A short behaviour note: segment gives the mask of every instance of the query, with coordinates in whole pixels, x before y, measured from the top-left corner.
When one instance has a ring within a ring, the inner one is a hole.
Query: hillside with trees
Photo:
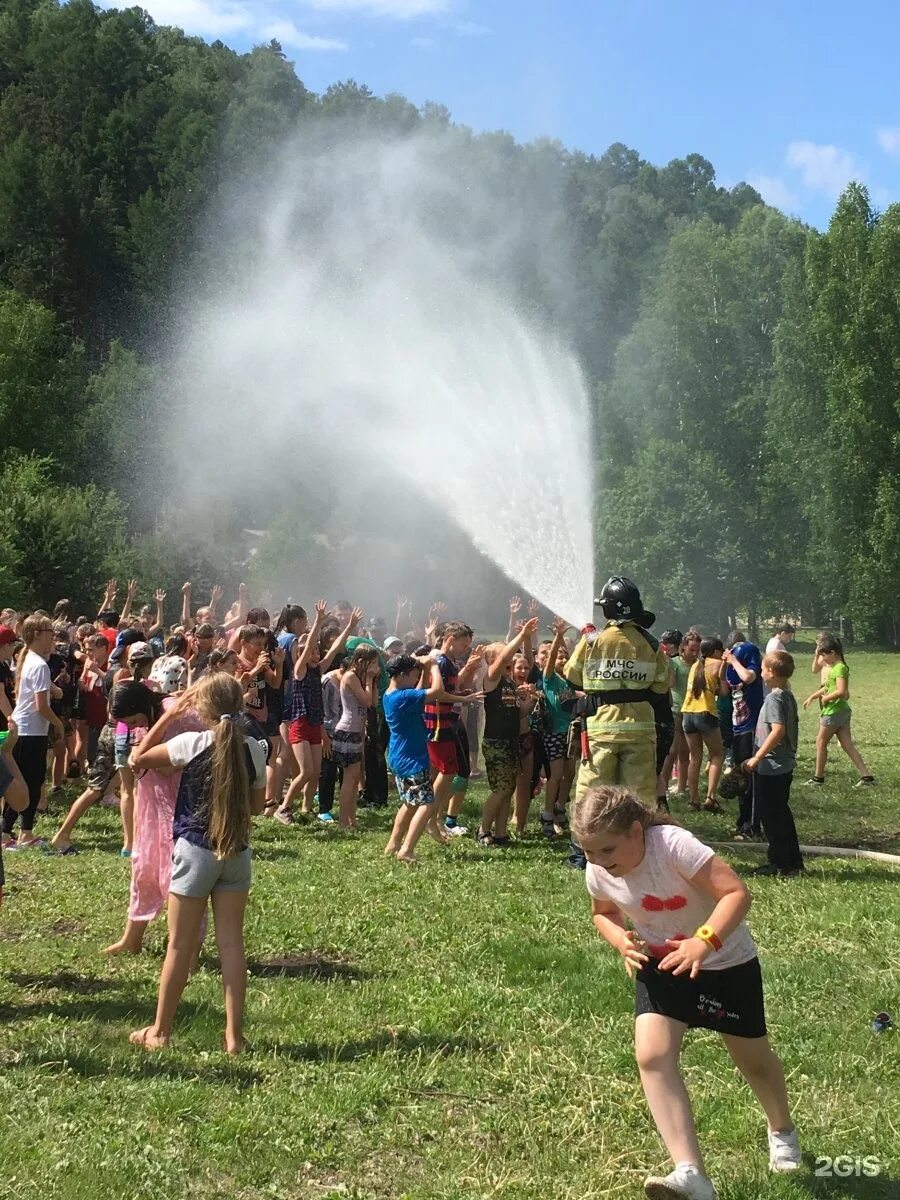
[[[510,205],[540,177],[560,196],[573,269],[564,321],[596,400],[598,571],[628,568],[667,619],[722,624],[740,614],[751,622],[786,613],[816,623],[847,613],[861,637],[896,646],[900,584],[900,206],[876,214],[864,187],[850,184],[823,234],[770,209],[749,185],[718,187],[713,166],[696,152],[659,168],[619,143],[597,157],[547,141],[521,146],[505,133],[466,134],[470,163]],[[181,284],[214,253],[202,220],[236,173],[264,163],[285,138],[307,123],[342,121],[380,138],[449,127],[452,116],[437,102],[418,108],[396,94],[380,98],[352,80],[310,93],[275,41],[245,54],[160,26],[139,8],[103,11],[87,0],[7,0],[0,15],[0,408],[6,448],[0,472],[0,593],[7,604],[30,606],[65,594],[90,607],[112,573],[174,588],[185,578],[234,584],[242,568],[241,513],[219,512],[213,538],[179,525],[152,482],[157,453],[173,434],[169,417],[147,401],[159,384]],[[543,281],[528,276],[518,285],[533,308],[541,309]]]

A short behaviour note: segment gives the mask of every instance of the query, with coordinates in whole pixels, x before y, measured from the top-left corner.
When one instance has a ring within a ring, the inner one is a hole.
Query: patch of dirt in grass
[[[85,932],[86,927],[83,922],[70,918],[59,918],[49,927],[48,932],[55,936],[59,936],[68,935]]]
[[[74,973],[63,970],[52,974],[7,973],[7,979],[17,986],[30,989],[43,990],[60,990],[82,995],[92,995],[116,989],[120,986],[119,982]]]
[[[275,955],[257,959],[248,963],[249,973],[253,976],[264,978],[278,977],[305,978],[324,980],[351,980],[363,978],[364,974],[351,960],[339,956],[323,955],[312,952],[300,952]]]

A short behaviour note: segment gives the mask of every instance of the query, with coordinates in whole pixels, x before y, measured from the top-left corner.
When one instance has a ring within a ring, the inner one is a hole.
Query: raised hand
[[[210,608],[215,609],[222,597],[223,592],[220,585],[217,584],[212,586],[210,598]]]
[[[154,599],[157,604],[161,605],[165,601],[167,593],[161,589],[157,589],[154,594]]]
[[[397,598],[397,609],[398,613],[401,613],[410,607],[410,601],[406,596],[400,595]]]
[[[431,607],[429,611],[429,620],[433,620],[435,624],[438,623],[440,617],[446,610],[446,606],[444,602],[436,601]]]
[[[532,617],[523,624],[522,631],[527,639],[534,636],[538,629],[539,622],[537,617]]]
[[[564,636],[570,627],[569,623],[564,618],[557,616],[554,619],[551,625],[551,629],[554,635]]]
[[[352,629],[356,629],[363,616],[363,610],[358,607],[354,607],[351,612],[349,624]]]
[[[473,648],[470,653],[465,667],[469,667],[479,663],[484,659],[484,647],[479,646]]]
[[[137,592],[138,588],[138,584],[137,580],[132,578],[128,581],[127,588],[127,598],[132,601]]]
[[[522,610],[522,603],[521,599],[517,594],[516,596],[511,597],[509,603],[509,611],[512,617],[516,615]]]
[[[181,590],[183,595],[190,597],[192,590],[192,583],[189,581],[185,581],[182,586]]]
[[[315,604],[315,611],[317,615],[317,618],[320,622],[324,617],[328,610],[328,606],[327,601],[323,599],[318,599]]]
[[[530,616],[534,617],[539,615],[541,606],[539,602],[533,597],[529,600],[528,609]]]

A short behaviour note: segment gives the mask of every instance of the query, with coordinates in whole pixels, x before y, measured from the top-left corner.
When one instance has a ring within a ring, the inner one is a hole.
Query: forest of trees
[[[783,216],[747,185],[719,188],[712,165],[696,153],[657,168],[620,143],[598,158],[545,141],[522,147],[506,134],[470,135],[473,169],[495,172],[513,199],[537,167],[557,180],[576,273],[566,332],[582,361],[596,401],[598,570],[616,566],[642,581],[649,600],[670,618],[714,623],[794,614],[810,624],[851,615],[858,636],[896,647],[900,601],[900,205],[876,214],[864,186],[849,185],[824,234]],[[201,217],[237,170],[259,160],[302,123],[341,119],[383,136],[448,125],[451,116],[439,103],[417,108],[396,94],[381,99],[351,80],[316,95],[307,90],[275,42],[243,54],[155,24],[140,8],[105,12],[86,0],[5,0],[0,15],[0,411],[5,447],[0,473],[0,599],[23,607],[66,594],[89,605],[109,574],[133,575],[174,588],[183,578],[231,580],[238,569],[240,514],[212,540],[163,517],[134,484],[148,475],[168,432],[148,400],[160,370],[180,279],[204,262]]]

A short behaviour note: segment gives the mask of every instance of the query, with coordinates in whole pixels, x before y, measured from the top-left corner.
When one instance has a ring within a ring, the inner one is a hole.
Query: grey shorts
[[[682,713],[682,727],[685,735],[711,733],[719,728],[719,717],[703,712],[697,713]]]
[[[830,715],[820,717],[820,727],[831,730],[835,730],[840,728],[849,726],[851,721],[852,711],[849,707],[840,710]]]
[[[180,837],[175,845],[172,858],[172,876],[169,890],[174,894],[203,900],[215,891],[249,891],[251,884],[251,852],[249,847],[232,858],[220,859],[210,850],[197,846]]]

